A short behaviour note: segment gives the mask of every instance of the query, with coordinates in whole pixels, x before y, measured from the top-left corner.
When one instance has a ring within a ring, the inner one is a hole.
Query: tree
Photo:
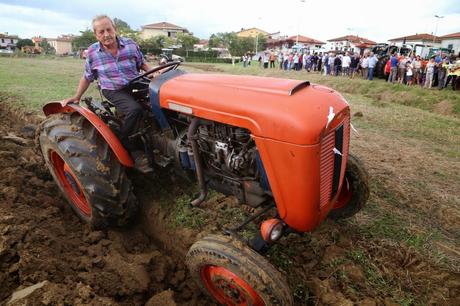
[[[192,35],[191,34],[179,33],[177,36],[177,44],[179,44],[181,45],[183,49],[188,50],[193,49],[193,46],[199,42],[199,38],[195,37]]]
[[[20,49],[25,46],[34,46],[34,44],[32,40],[30,39],[19,39],[17,43],[16,42],[16,46],[19,50]]]
[[[113,21],[118,32],[123,31],[132,31],[132,30],[128,23],[124,21],[123,20],[118,18],[114,18]]]
[[[84,30],[86,31],[80,31],[81,35],[72,41],[72,45],[74,50],[78,50],[82,48],[85,49],[89,47],[89,46],[97,41],[96,37],[94,35],[93,31],[89,29]]]
[[[208,43],[211,48],[230,48],[231,43],[233,42],[233,43],[238,39],[237,35],[233,32],[220,32],[216,34],[212,34],[210,38]]]
[[[140,41],[139,32],[132,29],[127,22],[117,18],[114,18],[114,23],[116,28],[117,34],[123,37],[129,38],[134,40],[134,41],[138,42]]]
[[[44,54],[55,54],[56,52],[56,51],[49,43],[46,39],[43,39],[39,44],[39,45],[42,49]]]

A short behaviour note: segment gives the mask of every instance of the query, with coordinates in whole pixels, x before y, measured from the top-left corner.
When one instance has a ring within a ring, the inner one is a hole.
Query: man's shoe
[[[137,152],[133,152],[132,154],[134,161],[134,169],[135,169],[142,173],[149,173],[153,172],[153,168],[151,167],[148,159],[144,153],[139,151],[135,151]]]

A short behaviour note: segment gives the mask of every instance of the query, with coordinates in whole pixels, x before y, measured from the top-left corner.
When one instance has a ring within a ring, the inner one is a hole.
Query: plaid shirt
[[[137,44],[132,40],[128,38],[117,37],[118,47],[118,55],[115,57],[109,52],[104,49],[99,42],[92,44],[88,49],[85,67],[84,78],[90,82],[91,82],[98,78],[101,89],[114,90],[119,90],[129,82],[129,80],[137,76],[141,67],[146,62]]]

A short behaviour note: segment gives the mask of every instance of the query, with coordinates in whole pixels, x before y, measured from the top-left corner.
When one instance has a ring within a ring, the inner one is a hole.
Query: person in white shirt
[[[346,52],[342,59],[342,73],[344,76],[348,76],[349,74],[349,69],[351,61],[351,59],[348,52]]]
[[[365,54],[362,60],[361,65],[362,71],[362,75],[363,79],[367,79],[368,77],[368,71],[369,61],[368,54]]]

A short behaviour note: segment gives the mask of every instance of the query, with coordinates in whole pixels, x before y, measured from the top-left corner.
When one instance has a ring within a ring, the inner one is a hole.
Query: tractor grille
[[[336,129],[329,132],[323,139],[321,143],[320,175],[320,207],[327,205],[336,194],[345,172],[346,164],[348,157],[348,150],[350,129],[349,122],[349,117],[347,116],[337,127]],[[338,154],[339,151],[342,155]]]

